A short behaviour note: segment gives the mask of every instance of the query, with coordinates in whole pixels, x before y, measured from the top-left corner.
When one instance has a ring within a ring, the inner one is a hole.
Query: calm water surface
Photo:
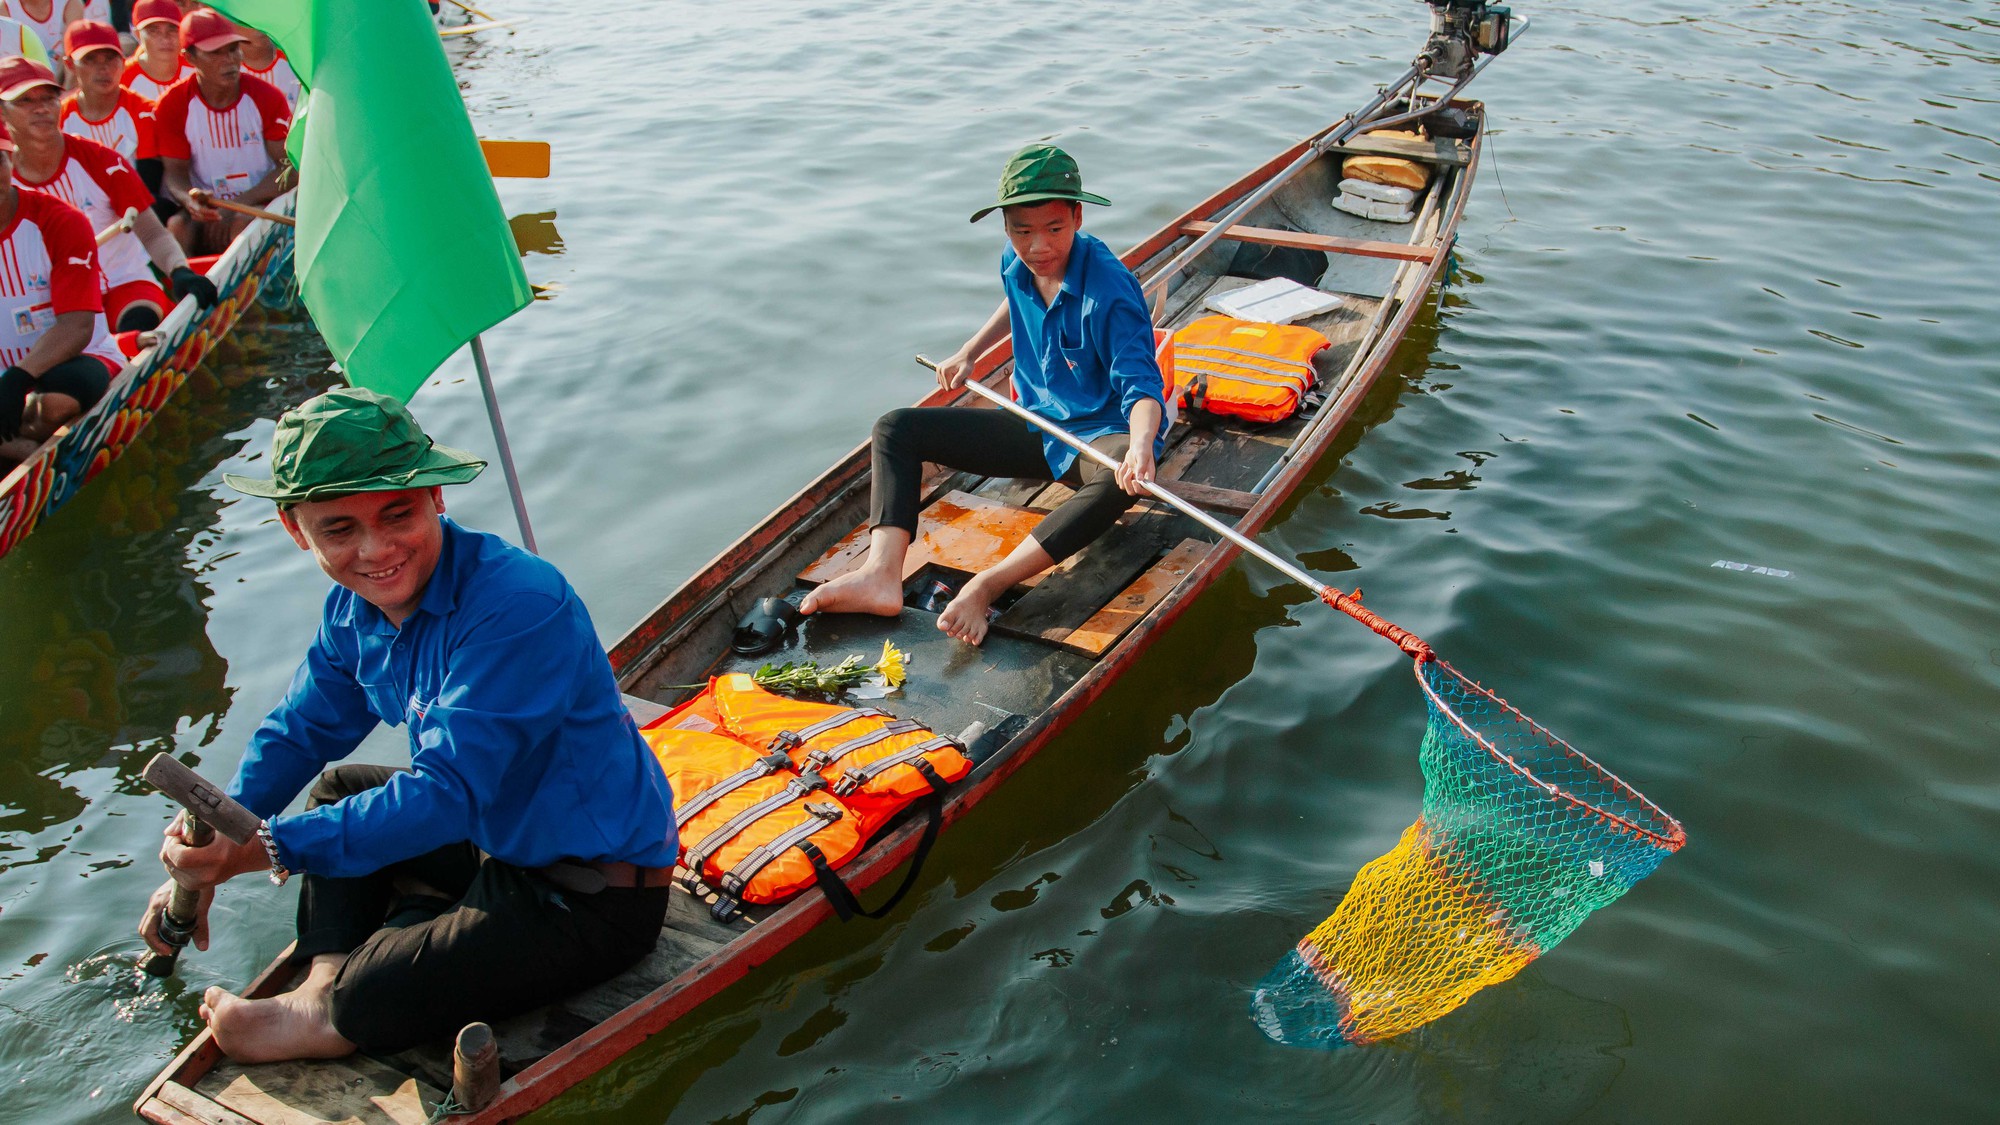
[[[1078,725],[942,841],[917,894],[889,921],[823,929],[542,1116],[625,1122],[904,1120],[1989,1121],[1999,1100],[2000,790],[1992,763],[2000,657],[1994,480],[1999,468],[2000,19],[1991,3],[1696,2],[1519,6],[1537,25],[1475,88],[1494,110],[1493,154],[1461,231],[1461,276],[1267,542],[1346,584],[1685,819],[1692,845],[1538,964],[1426,1030],[1374,1049],[1322,1055],[1270,1046],[1246,1017],[1246,991],[1415,815],[1422,704],[1397,652],[1268,574],[1238,567]],[[952,348],[996,301],[997,228],[965,224],[1012,148],[1055,137],[1117,205],[1088,222],[1121,247],[1365,96],[1416,48],[1424,7],[1408,0],[1240,5],[648,4],[626,1],[542,11],[518,32],[451,47],[482,134],[554,140],[557,176],[503,186],[535,280],[561,289],[488,337],[544,548],[584,592],[607,639],[926,384],[907,356]],[[278,325],[245,338],[111,473],[0,566],[0,1068],[8,1121],[112,1121],[191,1030],[200,987],[244,982],[289,937],[290,894],[246,883],[222,895],[215,945],[165,988],[135,984],[136,922],[167,808],[135,779],[147,755],[171,747],[223,777],[301,654],[325,583],[258,505],[220,488],[223,469],[260,472],[273,416],[331,379],[310,331]],[[462,359],[414,402],[441,441],[490,448]],[[512,529],[498,473],[449,497],[467,522]],[[393,761],[400,731],[365,751]]]

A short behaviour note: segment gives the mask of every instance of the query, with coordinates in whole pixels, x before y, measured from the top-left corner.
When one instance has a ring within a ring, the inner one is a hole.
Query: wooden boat
[[[773,660],[812,658],[828,663],[891,641],[913,655],[920,674],[882,706],[966,741],[976,770],[945,794],[943,822],[963,816],[1086,708],[1233,560],[1237,551],[1184,516],[1150,502],[1135,506],[1112,531],[1030,587],[1013,591],[977,654],[936,631],[934,614],[910,607],[896,620],[848,615],[813,618],[775,655],[744,658],[729,649],[735,623],[758,600],[827,579],[858,563],[864,547],[871,463],[864,443],[693,575],[609,653],[630,706],[643,724],[691,693],[675,687]],[[1259,426],[1220,420],[1175,425],[1159,474],[1169,487],[1249,534],[1265,524],[1349,421],[1441,278],[1480,157],[1484,107],[1455,99],[1467,137],[1411,143],[1363,137],[1332,145],[1352,116],[1294,146],[1195,206],[1123,257],[1144,278],[1199,242],[1224,217],[1233,221],[1166,284],[1159,324],[1178,327],[1201,315],[1205,297],[1248,283],[1229,271],[1244,246],[1300,247],[1328,260],[1321,288],[1341,294],[1340,307],[1305,321],[1335,343],[1315,359],[1321,386],[1304,411],[1287,421]],[[506,1080],[495,1100],[459,1121],[495,1123],[528,1114],[671,1024],[836,913],[817,890],[721,923],[694,894],[677,887],[658,946],[641,964],[604,985],[495,1027]],[[382,1058],[244,1066],[225,1060],[205,1030],[147,1087],[134,1108],[154,1123],[297,1123],[345,1120],[423,1122],[453,1081],[448,1043]],[[932,470],[926,481],[927,505],[906,571],[907,590],[977,571],[1007,552],[1068,490],[1061,486]],[[1434,170],[1413,222],[1401,225],[1359,218],[1331,207],[1345,154],[1386,152],[1415,157]],[[841,873],[857,891],[883,879],[918,852],[926,819],[907,811]],[[248,987],[254,997],[283,992],[296,975],[281,957]],[[1005,342],[977,362],[974,377],[1000,387],[1010,371]],[[979,408],[970,393],[932,393],[922,404]],[[1267,187],[1268,198],[1233,216]]]
[[[220,300],[208,310],[200,310],[192,299],[181,301],[150,334],[153,342],[135,355],[111,382],[103,399],[0,479],[0,557],[9,551],[122,454],[274,277],[287,271],[293,240],[291,227],[258,219],[237,236],[206,274],[216,285]],[[271,205],[275,212],[290,215],[293,197],[290,192]]]

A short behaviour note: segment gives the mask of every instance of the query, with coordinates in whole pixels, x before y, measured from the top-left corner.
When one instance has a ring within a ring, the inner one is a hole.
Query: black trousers
[[[1039,434],[1023,421],[1003,411],[945,407],[892,410],[877,421],[872,438],[873,479],[871,525],[899,527],[915,535],[920,511],[922,467],[926,461],[987,476],[1056,480],[1047,463]],[[1080,455],[1060,479],[1077,493],[1043,519],[1031,536],[1058,563],[1091,542],[1111,526],[1138,499],[1118,487],[1114,472]],[[1120,461],[1129,447],[1129,433],[1117,433],[1097,438],[1089,444]]]
[[[331,1018],[337,1032],[367,1052],[390,1053],[449,1038],[468,1022],[499,1020],[547,1004],[616,975],[652,952],[664,921],[669,888],[608,888],[587,896],[559,890],[532,871],[487,857],[468,842],[447,846],[362,877],[332,877],[308,874],[302,877],[296,959],[337,952],[347,954],[331,990]],[[382,785],[397,771],[377,765],[343,765],[327,770],[310,791],[309,809]]]

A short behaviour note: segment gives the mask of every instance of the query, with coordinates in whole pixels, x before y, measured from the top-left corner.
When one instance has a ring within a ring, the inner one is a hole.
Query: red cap
[[[235,24],[220,12],[205,7],[188,12],[180,21],[180,33],[181,45],[184,50],[190,48],[206,51],[218,50],[232,43],[248,41]]]
[[[76,60],[89,51],[100,49],[109,49],[115,52],[122,58],[124,53],[117,31],[110,24],[89,20],[80,20],[69,25],[64,36],[65,55]]]
[[[130,17],[131,27],[135,33],[149,24],[164,21],[179,25],[182,18],[182,12],[175,0],[139,0],[133,6]]]
[[[19,56],[14,56],[0,61],[0,100],[12,101],[29,91],[42,85],[46,85],[60,92],[62,87],[56,81],[50,69],[41,63]]]

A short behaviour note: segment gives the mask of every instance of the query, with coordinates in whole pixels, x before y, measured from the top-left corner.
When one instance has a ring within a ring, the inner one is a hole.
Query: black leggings
[[[894,409],[879,419],[873,432],[873,479],[871,526],[896,526],[914,535],[918,524],[923,463],[930,462],[987,476],[1043,480],[1056,480],[1047,463],[1039,435],[1025,422],[1003,411],[957,407]],[[1058,563],[1099,537],[1138,499],[1118,487],[1114,472],[1080,455],[1059,480],[1077,490],[1075,495],[1040,522],[1031,536]],[[1101,436],[1089,444],[1121,461],[1130,445],[1128,432]]]

